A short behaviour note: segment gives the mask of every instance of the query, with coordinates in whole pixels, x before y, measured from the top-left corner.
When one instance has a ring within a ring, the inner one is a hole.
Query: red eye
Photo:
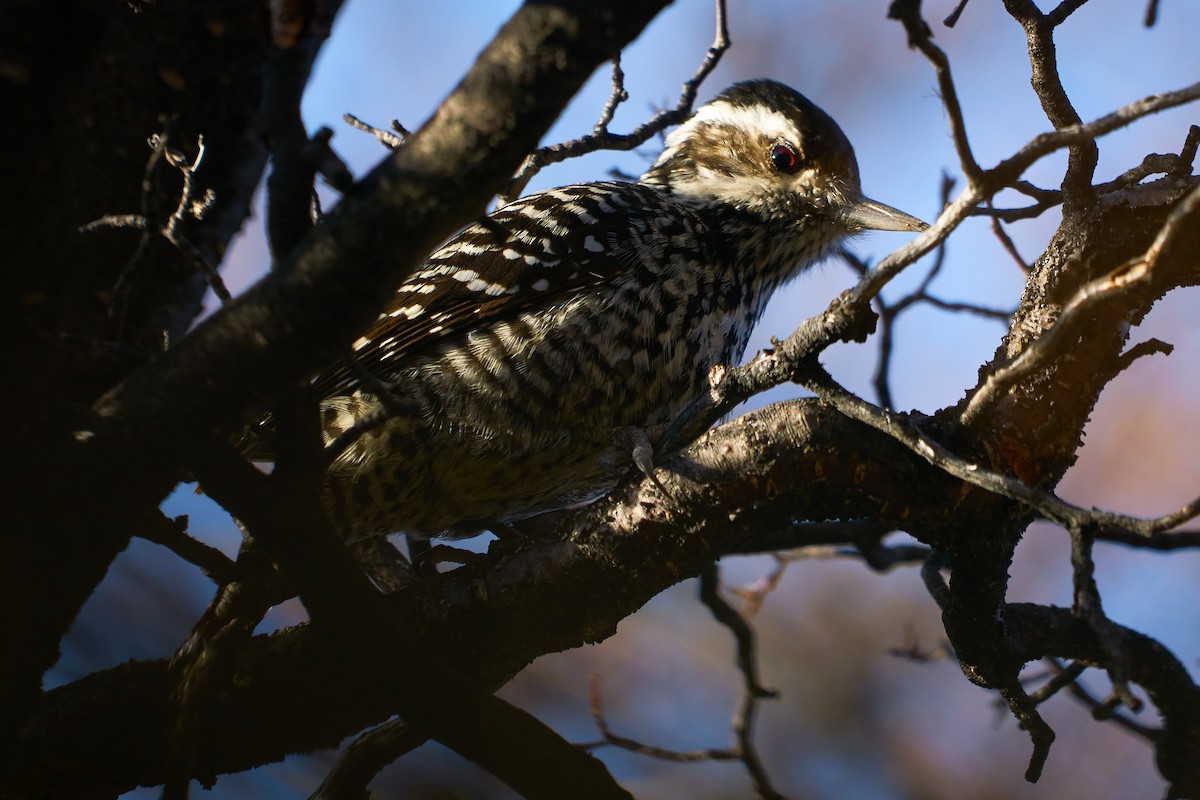
[[[796,172],[799,167],[800,163],[799,157],[794,147],[790,144],[786,142],[779,142],[772,145],[770,152],[770,158],[773,165],[776,169],[784,173],[789,174]]]

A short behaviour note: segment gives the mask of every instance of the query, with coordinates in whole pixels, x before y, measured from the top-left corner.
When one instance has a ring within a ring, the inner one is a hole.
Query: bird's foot
[[[618,445],[630,453],[633,464],[643,476],[649,479],[656,489],[666,497],[673,499],[673,495],[656,475],[654,461],[654,447],[645,429],[637,427],[629,427],[622,430],[618,435]]]
[[[419,547],[413,547],[414,543],[410,541],[410,548],[414,569],[418,575],[424,578],[432,577],[438,574],[437,565],[441,564],[476,565],[486,560],[486,554],[478,553],[444,544],[433,545],[422,539]]]

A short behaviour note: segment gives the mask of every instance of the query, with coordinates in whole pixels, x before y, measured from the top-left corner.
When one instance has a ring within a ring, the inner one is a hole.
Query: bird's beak
[[[928,229],[929,225],[921,220],[897,209],[870,199],[860,198],[842,207],[841,220],[846,227],[855,230],[911,231],[918,232]]]

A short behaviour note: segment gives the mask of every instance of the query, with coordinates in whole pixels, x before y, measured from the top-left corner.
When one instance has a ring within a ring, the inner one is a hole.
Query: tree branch
[[[961,424],[967,428],[976,427],[985,421],[990,408],[1018,382],[1045,368],[1050,361],[1062,355],[1084,327],[1092,322],[1095,308],[1139,287],[1150,284],[1155,280],[1155,268],[1163,254],[1178,238],[1192,216],[1200,209],[1200,185],[1196,185],[1175,207],[1153,242],[1143,255],[1122,264],[1108,274],[1093,280],[1076,291],[1048,331],[1022,351],[1014,361],[990,373],[971,398],[961,416]]]

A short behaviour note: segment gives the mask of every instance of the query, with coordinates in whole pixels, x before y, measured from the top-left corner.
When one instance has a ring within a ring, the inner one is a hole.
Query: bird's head
[[[644,175],[641,182],[666,188],[678,199],[702,206],[733,208],[759,218],[786,224],[793,221],[817,222],[837,236],[868,230],[919,231],[929,227],[919,219],[862,196],[856,159],[851,143],[831,117],[795,90],[775,81],[760,79],[737,83],[706,104],[666,138],[666,148],[651,169]]]

